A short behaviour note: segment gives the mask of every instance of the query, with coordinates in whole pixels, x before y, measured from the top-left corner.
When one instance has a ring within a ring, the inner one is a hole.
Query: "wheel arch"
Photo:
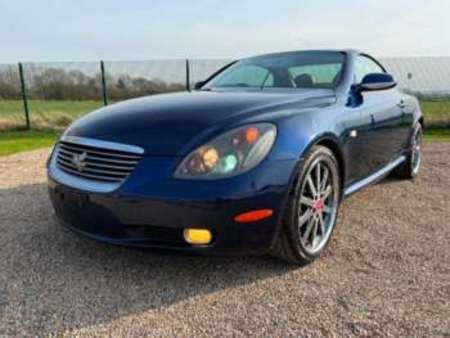
[[[425,122],[423,116],[420,116],[420,117],[417,122],[420,123],[423,130],[425,129]]]
[[[340,191],[342,197],[342,192],[344,191],[344,187],[346,174],[346,167],[343,153],[338,142],[336,140],[329,138],[324,138],[320,140],[315,144],[318,145],[323,146],[331,150],[334,155],[335,156],[338,163],[339,172],[340,176]]]
[[[326,133],[316,137],[311,140],[301,153],[299,157],[299,164],[296,168],[293,175],[295,175],[291,181],[290,188],[291,192],[296,185],[299,171],[304,157],[314,146],[318,145],[323,146],[331,150],[335,157],[338,163],[338,167],[340,176],[340,188],[341,198],[343,193],[344,189],[346,173],[346,164],[344,155],[341,144],[337,136],[331,133]]]
[[[284,215],[288,206],[289,201],[297,186],[299,178],[299,174],[304,162],[305,155],[309,153],[313,147],[319,145],[328,148],[333,154],[337,160],[340,178],[340,198],[342,199],[344,190],[346,167],[344,154],[342,150],[342,146],[337,136],[331,133],[327,133],[316,137],[303,148],[298,158],[298,162],[292,174],[289,185],[289,190],[282,208],[282,214]],[[273,240],[270,247],[273,248],[279,235],[283,225],[283,220],[277,223],[277,225]]]

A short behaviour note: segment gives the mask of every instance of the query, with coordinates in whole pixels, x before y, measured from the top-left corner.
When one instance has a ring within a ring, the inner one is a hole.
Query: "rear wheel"
[[[422,161],[422,148],[423,132],[421,124],[418,122],[414,129],[409,142],[409,149],[407,157],[405,162],[396,169],[396,174],[402,178],[409,179],[414,179],[418,175]]]
[[[327,245],[335,227],[340,201],[340,181],[338,165],[335,156],[328,148],[321,146],[314,146],[305,159],[299,171],[298,179],[290,198],[280,231],[270,254],[298,264],[305,264],[311,262],[321,254]]]

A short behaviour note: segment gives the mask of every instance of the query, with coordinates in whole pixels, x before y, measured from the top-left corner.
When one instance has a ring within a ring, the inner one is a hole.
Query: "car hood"
[[[267,112],[278,107],[293,105],[297,108],[301,108],[303,101],[306,106],[312,106],[306,102],[316,98],[325,97],[330,98],[331,91],[304,90],[294,93],[248,92],[208,92],[176,93],[151,96],[125,101],[102,108],[81,118],[71,125],[65,133],[66,136],[75,136],[140,146],[144,149],[146,154],[159,155],[183,155],[186,151],[186,145],[215,128],[222,128],[227,124],[260,114],[266,113],[263,121],[267,121]]]

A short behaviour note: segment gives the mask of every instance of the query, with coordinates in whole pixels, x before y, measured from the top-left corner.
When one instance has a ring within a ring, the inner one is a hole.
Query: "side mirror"
[[[360,91],[373,91],[384,90],[394,88],[397,84],[394,79],[393,76],[387,73],[371,73],[373,74],[368,74],[363,78],[361,83],[358,86]]]
[[[198,81],[200,82],[196,82],[194,85],[194,90],[200,90],[201,88],[205,83],[205,81]]]

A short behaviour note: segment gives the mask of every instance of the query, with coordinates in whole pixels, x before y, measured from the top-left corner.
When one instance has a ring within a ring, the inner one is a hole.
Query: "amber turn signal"
[[[271,217],[273,214],[273,210],[271,209],[259,209],[261,210],[256,210],[240,214],[236,216],[235,216],[234,220],[239,223],[247,223],[257,221]]]
[[[249,127],[245,132],[245,138],[247,142],[247,143],[251,144],[253,143],[259,138],[260,134],[259,130],[255,127]]]

